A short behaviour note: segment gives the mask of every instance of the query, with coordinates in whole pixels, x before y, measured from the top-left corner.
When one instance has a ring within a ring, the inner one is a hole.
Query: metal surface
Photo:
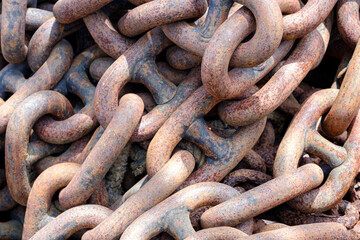
[[[7,0],[1,2],[0,101],[0,239],[146,239],[150,240],[197,239],[360,239],[360,154],[360,124],[357,68],[360,48],[356,47],[359,35],[359,0],[271,0],[267,1],[253,0],[83,0]]]
[[[119,105],[113,118],[101,137],[87,157],[78,172],[65,189],[60,192],[59,197],[61,205],[67,209],[84,203],[92,194],[120,153],[130,138],[141,117],[144,107],[142,100],[136,94],[126,94],[120,100]]]
[[[333,168],[326,181],[320,188],[315,189],[296,198],[288,203],[294,208],[304,212],[322,212],[331,208],[339,202],[346,193],[358,172],[360,166],[358,151],[359,144],[358,129],[360,125],[360,121],[358,116],[354,121],[350,134],[343,147],[338,146],[332,143],[318,133],[315,127],[320,116],[326,112],[332,105],[338,92],[335,88],[316,92],[306,101],[288,129],[279,147],[274,164],[274,177],[285,176],[296,170],[298,161],[303,151],[311,151],[324,160]]]
[[[71,23],[86,16],[95,11],[101,8],[107,4],[113,1],[114,0],[85,0],[81,1],[67,0],[60,0],[55,3],[55,4],[53,8],[54,15],[57,20],[61,23],[65,24],[67,23]]]

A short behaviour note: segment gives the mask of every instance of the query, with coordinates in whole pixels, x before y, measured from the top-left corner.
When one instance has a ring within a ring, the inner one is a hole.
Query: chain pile
[[[0,239],[119,239],[123,240],[152,239],[184,239],[188,240],[237,239],[360,239],[360,42],[359,1],[348,0],[68,0],[2,0],[1,5],[0,105]]]

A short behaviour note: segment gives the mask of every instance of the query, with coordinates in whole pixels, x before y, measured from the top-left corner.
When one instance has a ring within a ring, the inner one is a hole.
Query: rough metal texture
[[[85,24],[90,33],[96,42],[102,50],[110,56],[116,59],[122,55],[129,47],[135,43],[134,40],[126,37],[117,32],[111,23],[109,18],[103,11],[99,10],[99,11],[93,13],[83,18]]]
[[[63,78],[54,89],[65,95],[72,93],[78,96],[83,102],[85,106],[77,113],[65,120],[61,121],[57,121],[49,117],[44,117],[35,124],[34,130],[40,139],[49,143],[58,144],[62,144],[74,142],[87,134],[98,125],[93,107],[93,99],[95,88],[89,80],[87,74],[90,63],[97,58],[106,55],[97,46],[93,46],[80,54],[75,58],[70,68]]]
[[[29,137],[33,126],[37,119],[46,114],[52,114],[59,118],[65,118],[72,114],[72,108],[70,102],[61,94],[51,91],[40,91],[25,99],[18,108],[17,107],[11,117],[7,128],[5,153],[6,174],[10,192],[15,201],[25,206],[31,189],[29,179],[29,174],[28,169],[31,163],[29,156]]]
[[[60,0],[55,3],[53,10],[55,18],[61,23],[65,24],[67,23],[71,23],[86,16],[95,11],[101,8],[112,1],[114,0],[84,0],[80,1],[72,0]]]
[[[67,209],[84,203],[92,194],[120,153],[130,138],[133,131],[138,123],[143,112],[144,106],[142,100],[137,95],[131,94],[126,94],[120,100],[119,105],[113,118],[101,137],[87,157],[81,167],[81,168],[69,185],[59,193],[59,198],[61,205]]]
[[[210,1],[208,12],[204,21],[198,23],[199,27],[194,27],[185,22],[179,22],[162,26],[165,34],[175,43],[182,48],[175,47],[167,52],[167,59],[172,66],[179,69],[187,69],[201,64],[201,60],[200,56],[203,56],[206,48],[215,31],[223,21],[221,29],[216,32],[216,36],[212,42],[216,42],[220,41],[216,48],[222,45],[230,48],[234,48],[233,55],[230,61],[230,66],[237,67],[250,67],[255,66],[263,62],[271,56],[273,50],[268,49],[270,45],[276,46],[276,42],[271,42],[257,41],[257,39],[268,39],[270,37],[261,38],[261,35],[271,34],[270,25],[264,26],[262,30],[266,31],[260,34],[257,30],[257,35],[253,37],[249,43],[238,44],[255,29],[255,21],[254,17],[249,10],[244,7],[239,10],[241,6],[238,4],[233,6],[229,14],[229,19],[225,20],[228,12],[228,1]],[[278,0],[279,7],[283,13],[294,13],[300,9],[299,1],[294,0],[288,1]],[[271,26],[275,28],[282,28],[282,24],[281,15],[276,12],[268,12],[268,16],[264,16],[264,19],[269,18],[267,24],[276,23]],[[271,11],[277,8],[273,1],[267,8]],[[257,14],[256,22],[262,22]],[[270,38],[271,39],[282,37],[278,35]],[[240,2],[246,5],[247,1]],[[224,29],[231,30],[225,33]],[[257,9],[261,6],[257,4]],[[282,31],[274,31],[279,33]],[[188,52],[182,49],[188,50]]]
[[[242,8],[237,11],[218,29],[208,44],[212,47],[207,48],[204,55],[204,59],[209,55],[209,49],[220,49],[225,46],[228,47],[227,54],[232,54],[236,50],[233,57],[233,62],[236,62],[235,66],[240,67],[250,67],[255,66],[263,62],[273,54],[280,44],[283,30],[282,17],[280,8],[275,0],[265,2],[259,1],[238,1],[248,8]],[[256,24],[256,31],[253,37],[247,42],[239,45],[240,42],[255,29],[255,22]],[[235,24],[234,33],[224,31]],[[260,39],[267,39],[267,41],[263,41]],[[222,56],[218,58],[222,60]],[[227,58],[227,65],[229,61]]]
[[[73,54],[72,48],[69,43],[65,40],[61,40],[53,49],[49,57],[43,65],[38,70],[35,74],[26,81],[5,103],[0,106],[0,133],[4,133],[9,120],[15,109],[23,100],[32,94],[38,91],[50,89],[54,87],[58,83],[69,68],[71,64],[71,61]]]
[[[330,215],[321,213],[313,214],[308,214],[299,212],[288,207],[281,208],[277,215],[281,221],[291,226],[303,224],[307,224],[325,222],[336,222],[341,223],[348,229],[353,228],[357,223],[359,218],[359,214],[358,210],[352,203],[342,200],[331,210],[336,213]]]
[[[174,148],[181,140],[192,123],[210,111],[220,100],[216,99],[209,94],[203,86],[195,91],[183,104],[181,104],[166,122],[162,126],[157,132],[151,142],[148,149],[146,162],[147,168],[147,172],[150,177],[154,175],[169,159]],[[166,142],[166,144],[162,143]]]
[[[27,61],[32,71],[37,72],[40,68],[47,60],[58,42],[66,36],[79,30],[83,25],[83,23],[79,21],[66,25],[62,24],[55,20],[55,18],[51,18],[41,25],[33,35],[29,43]]]
[[[199,17],[205,13],[207,6],[207,2],[204,0],[176,0],[171,2],[164,0],[155,0],[141,5],[137,7],[125,15],[119,20],[118,25],[120,32],[127,36],[132,37],[136,36],[157,26],[181,20],[194,18]]]
[[[337,24],[339,32],[342,38],[350,47],[355,48],[356,45],[360,36],[360,31],[359,8],[359,1],[341,0],[339,0],[337,6],[337,20],[338,18]]]
[[[3,211],[7,211],[13,208],[17,205],[17,203],[13,198],[10,193],[9,188],[10,187],[6,186],[2,188],[1,187],[0,194],[0,210]]]
[[[53,17],[53,15],[52,11],[40,10],[42,9],[34,8],[28,8],[26,13],[25,20],[25,29],[28,31],[34,31],[39,28],[42,24],[48,20]]]
[[[78,231],[84,229],[89,229],[93,228],[99,224],[107,218],[113,211],[103,206],[97,205],[90,205],[84,205],[72,208],[66,211],[61,214],[48,224],[33,235],[31,239],[34,240],[46,240],[44,239],[53,240],[59,240],[68,238]]]
[[[357,43],[359,23],[359,0],[337,0],[222,0],[58,0],[7,0],[1,2],[0,105],[0,239],[136,239],[167,240],[174,239],[360,239],[359,211],[360,207],[360,141],[358,136],[360,125],[357,67],[360,47],[353,49]]]
[[[105,220],[94,229],[86,233],[83,237],[83,239],[112,239],[120,236],[129,225],[139,216],[149,209],[162,201],[176,190],[187,177],[189,176],[193,169],[195,164],[194,159],[190,153],[185,151],[180,151],[176,153],[164,167],[135,193],[130,197],[119,207],[118,207],[110,217]],[[178,174],[173,174],[175,172]],[[111,232],[109,229],[110,226]]]
[[[115,60],[115,59],[108,57],[101,57],[103,58],[98,58],[93,61],[90,66],[89,71],[91,78],[97,82],[98,82],[106,71],[111,65]]]
[[[187,240],[212,240],[221,239],[236,240],[242,237],[248,236],[245,233],[235,228],[227,227],[218,227],[216,228],[211,228],[202,230],[195,233],[191,236],[190,236],[184,239]]]
[[[202,206],[215,205],[225,201],[240,194],[234,189],[226,185],[219,183],[199,183],[188,187],[176,193],[137,218],[125,231],[121,236],[121,240],[139,239],[140,240],[149,238],[165,231],[177,239],[184,239],[196,233],[191,224],[188,213]]]
[[[221,99],[214,97],[208,92],[204,86],[201,86],[179,106],[176,110],[157,132],[150,144],[147,155],[147,170],[149,175],[152,176],[169,158],[172,151],[175,147],[186,134],[187,129],[198,119],[202,117],[210,111],[217,103],[221,102]],[[255,75],[255,82],[261,79],[271,68],[265,68],[259,73]],[[245,75],[254,77],[252,73],[256,71],[256,69],[252,69],[244,74]],[[280,61],[281,57],[277,57],[278,61]],[[245,153],[250,150],[248,147]],[[233,114],[230,109],[229,114]],[[229,124],[232,125],[240,125],[238,124]],[[218,109],[222,112],[222,108]],[[262,121],[260,117],[258,120]],[[282,54],[283,57],[286,54]],[[236,83],[240,85],[242,83]],[[250,141],[246,142],[250,144]],[[220,180],[222,178],[216,178]],[[287,46],[288,48],[291,44]],[[168,144],[163,144],[165,142]]]
[[[335,101],[333,105],[327,114],[322,124],[322,128],[328,135],[333,136],[337,136],[344,132],[349,126],[355,117],[358,111],[360,104],[360,97],[359,93],[360,83],[358,80],[360,76],[360,44],[358,44],[349,63],[344,79],[342,81],[340,89]]]
[[[78,157],[82,152],[85,148],[89,141],[91,137],[91,134],[89,134],[78,140],[73,142],[66,150],[59,155],[57,156],[51,156],[45,157],[34,163],[34,167],[36,172],[40,174],[42,172],[48,168],[56,164],[66,162],[73,162],[82,163],[78,161],[76,161]],[[63,145],[58,145],[61,146],[65,146]]]
[[[322,35],[326,35],[325,31],[314,30],[314,31],[304,37],[297,46],[286,61],[285,63],[265,85],[257,92],[250,97],[240,101],[234,102],[224,102],[219,110],[220,118],[225,122],[231,125],[238,126],[243,126],[256,121],[267,115],[276,109],[286,99],[318,61],[320,61],[325,53],[327,43],[329,38],[323,38]],[[331,23],[327,28],[331,27]]]
[[[317,223],[315,224],[302,225],[291,227],[287,227],[271,231],[268,231],[261,233],[256,234],[246,237],[239,238],[242,240],[259,240],[263,239],[274,240],[323,240],[332,239],[343,240],[350,239],[350,235],[344,226],[338,223]]]
[[[303,151],[311,151],[316,155],[329,163],[333,168],[326,181],[321,187],[308,192],[292,200],[289,204],[294,208],[304,212],[323,212],[330,209],[338,203],[346,193],[357,174],[360,166],[359,157],[359,133],[360,121],[359,117],[355,118],[350,134],[343,147],[338,146],[328,141],[317,132],[315,127],[318,120],[332,105],[337,95],[338,91],[329,89],[316,92],[305,103],[290,125],[279,147],[274,164],[274,177],[285,176],[295,171],[300,157]]]
[[[310,33],[310,32],[314,30],[329,16],[337,1],[338,0],[312,0],[307,2],[305,6],[300,10],[295,13],[285,16],[283,20],[284,24],[284,32],[283,39],[289,40],[298,38],[303,37]]]
[[[185,21],[178,21],[174,23],[167,24],[162,26],[162,29],[167,37],[172,41],[178,46],[189,51],[198,55],[198,56],[202,56],[204,52],[208,42],[211,38],[216,30],[226,19],[232,5],[233,5],[233,1],[227,0],[212,0],[209,2],[209,6],[205,21],[201,26],[195,26],[191,25]]]
[[[183,70],[190,69],[198,66],[202,63],[201,62],[202,57],[199,56],[190,52],[186,51],[179,47],[173,46],[169,48],[168,47],[166,54],[167,61],[170,65],[176,69]]]
[[[158,130],[171,115],[201,84],[200,69],[195,67],[189,74],[182,82],[178,85],[176,95],[168,102],[164,104],[160,104],[155,107],[147,114],[142,117],[131,138],[131,141],[135,141],[137,142],[147,140],[154,136]]]
[[[217,41],[211,42],[205,53],[202,63],[202,68],[201,72],[203,84],[210,94],[221,99],[231,99],[241,97],[244,93],[246,91],[264,77],[268,73],[287,55],[294,43],[293,41],[286,41],[282,42],[273,55],[260,65],[250,68],[234,68],[229,73],[229,60],[232,54],[232,50],[228,43],[226,46],[227,51],[222,51],[219,55],[218,51],[223,45],[219,38]],[[225,36],[218,35],[222,40]],[[213,37],[216,39],[217,35]]]
[[[24,228],[22,236],[23,239],[29,239],[39,230],[49,223],[55,221],[55,217],[51,211],[52,198],[58,190],[68,185],[71,180],[79,169],[80,165],[76,163],[61,163],[47,169],[38,177],[34,183],[33,188],[29,196],[26,213],[25,212]],[[101,197],[97,199],[94,193],[93,203],[108,206],[108,202],[107,193],[104,185],[99,185],[97,191],[100,192]],[[76,219],[74,221],[80,221],[82,220]],[[112,213],[109,209],[108,214]],[[68,224],[67,227],[71,227]],[[79,225],[75,223],[74,225]]]
[[[186,132],[185,138],[190,140],[199,146],[204,152],[207,157],[206,162],[200,166],[197,170],[190,175],[188,179],[184,182],[180,188],[183,188],[190,185],[201,182],[208,182],[212,181],[219,182],[241,161],[244,156],[254,145],[260,136],[265,126],[266,120],[265,118],[255,123],[239,129],[235,134],[227,138],[223,138],[218,136],[208,129],[205,123],[201,118],[192,124]]]
[[[308,164],[301,167],[291,174],[283,175],[275,178],[236,197],[231,199],[208,210],[201,216],[201,223],[202,227],[207,228],[226,225],[227,226],[234,226],[266,211],[287,201],[320,185],[324,177],[321,169],[316,164]]]
[[[15,64],[23,62],[26,58],[28,50],[27,46],[25,44],[25,18],[26,14],[27,4],[26,0],[3,0],[2,3],[1,28],[1,50],[4,57],[9,63]]]
[[[156,67],[155,58],[164,48],[168,47],[171,43],[162,32],[160,28],[156,28],[148,32],[133,45],[109,67],[100,80],[97,86],[95,93],[94,105],[96,116],[100,124],[105,128],[109,123],[113,115],[118,104],[118,97],[121,90],[128,81],[135,80],[146,85],[149,90],[158,104],[162,104],[171,100],[176,93],[176,86],[161,75]]]

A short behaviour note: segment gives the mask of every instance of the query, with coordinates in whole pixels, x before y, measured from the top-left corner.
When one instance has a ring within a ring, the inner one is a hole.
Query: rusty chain
[[[360,239],[360,94],[359,64],[360,54],[360,1],[356,0],[172,0],[5,0],[0,3],[1,12],[0,91],[0,239],[184,239],[189,240],[238,239]]]

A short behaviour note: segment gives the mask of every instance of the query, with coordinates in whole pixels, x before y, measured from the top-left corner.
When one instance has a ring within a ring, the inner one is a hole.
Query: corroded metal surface
[[[39,28],[42,24],[48,20],[53,17],[53,13],[50,11],[43,10],[35,8],[28,8],[26,13],[25,20],[25,29],[28,31],[34,31]]]
[[[353,120],[357,113],[360,105],[360,96],[357,96],[360,86],[360,82],[358,81],[360,74],[360,44],[358,44],[349,63],[344,79],[342,81],[340,89],[336,99],[331,108],[324,119],[322,124],[322,128],[328,135],[333,136],[337,136],[344,132],[349,126]]]
[[[170,102],[164,104],[160,104],[155,107],[147,114],[142,117],[131,138],[131,141],[135,141],[137,142],[147,140],[154,136],[159,129],[170,116],[201,84],[200,69],[198,68],[194,68],[189,75],[178,85],[176,94]]]
[[[211,228],[202,230],[195,233],[191,236],[188,237],[184,240],[209,240],[224,239],[235,240],[248,235],[241,231],[234,228],[228,227],[218,227],[216,228]]]
[[[320,116],[326,112],[332,105],[337,95],[338,91],[330,89],[316,92],[306,102],[291,124],[287,131],[281,144],[280,144],[274,165],[274,177],[284,176],[295,171],[300,157],[303,151],[311,151],[325,161],[333,168],[326,181],[321,187],[308,192],[292,200],[290,203],[293,208],[306,212],[322,212],[331,208],[339,202],[346,193],[357,174],[360,166],[358,151],[359,143],[359,131],[360,121],[359,116],[355,119],[349,135],[343,147],[338,146],[332,143],[318,133],[314,127]]]
[[[71,207],[79,205],[85,202],[92,194],[120,153],[129,139],[139,121],[144,108],[143,102],[137,95],[131,94],[127,94],[120,99],[119,105],[113,118],[101,137],[87,157],[82,165],[80,170],[66,188],[61,191],[59,195],[60,204],[67,209]],[[77,195],[76,199],[73,198]]]
[[[238,1],[248,8],[241,8],[228,18],[228,19],[216,32],[213,37],[209,42],[209,48],[206,49],[204,55],[204,59],[210,55],[211,55],[211,49],[224,47],[225,45],[228,49],[225,54],[230,54],[229,58],[236,49],[233,58],[234,65],[238,67],[250,67],[258,65],[267,59],[273,54],[280,44],[282,38],[281,34],[283,31],[282,16],[280,8],[275,0],[265,2],[267,3],[259,1]],[[253,37],[248,42],[238,45],[242,40],[252,32],[256,27],[256,31]],[[232,32],[227,31],[228,27],[236,25],[236,31]],[[228,64],[229,60],[226,58],[225,62]],[[267,41],[262,41],[259,39],[267,39]],[[222,60],[221,56],[216,57]]]
[[[180,70],[184,70],[199,66],[201,63],[201,57],[175,46],[174,46],[167,49],[166,55],[168,63],[173,67]]]
[[[78,159],[89,142],[90,138],[91,138],[91,134],[88,134],[82,138],[72,143],[66,150],[59,155],[55,156],[51,156],[45,157],[36,162],[35,161],[34,167],[36,172],[39,173],[56,164],[66,162],[75,162],[80,164],[84,161],[79,161]],[[64,145],[59,145],[62,146]]]
[[[214,41],[214,44],[209,46],[207,49],[202,62],[202,80],[205,87],[213,96],[223,99],[233,99],[242,96],[246,90],[247,90],[263,77],[287,55],[294,43],[293,41],[284,41],[270,58],[261,64],[262,65],[249,68],[235,68],[228,72],[229,64],[229,60],[231,56],[232,48],[230,52],[224,51],[220,54],[217,52],[221,45],[221,41]],[[227,48],[231,48],[228,44]],[[223,87],[228,86],[230,87]]]
[[[116,59],[122,55],[131,45],[135,43],[135,41],[122,35],[115,30],[111,23],[109,18],[103,11],[99,10],[83,18],[85,24],[90,33],[96,42],[102,50],[110,56]]]
[[[292,226],[302,224],[307,224],[325,222],[336,222],[341,223],[348,229],[353,228],[357,223],[359,218],[359,214],[358,210],[354,205],[349,202],[342,200],[334,208],[335,214],[331,215],[323,214],[324,213],[318,214],[308,214],[299,212],[288,207],[287,208],[283,208],[279,211],[278,215],[281,221],[287,224]]]
[[[330,15],[331,15],[331,11],[334,7],[337,1],[338,0],[314,0],[306,2],[306,4],[302,9],[295,13],[285,16],[283,20],[284,24],[284,33],[283,38],[288,40],[303,37],[315,29]]]
[[[124,231],[133,221],[147,210],[164,200],[167,197],[189,176],[194,167],[194,160],[191,154],[185,151],[180,151],[175,153],[168,163],[154,176],[147,182],[134,194],[125,201],[120,207],[116,209],[112,215],[97,226],[94,230],[87,232],[83,239],[109,239],[119,237]],[[109,231],[109,226],[111,226],[112,231]],[[174,175],[175,170],[178,174]]]
[[[13,208],[17,205],[17,203],[13,198],[10,193],[8,186],[4,186],[0,191],[0,210],[3,211],[7,211]]]
[[[211,38],[216,30],[226,19],[232,5],[233,1],[228,0],[224,1],[218,0],[211,0],[209,3],[208,13],[206,15],[206,19],[204,20],[206,23],[200,26],[193,26],[185,21],[181,21],[169,24],[163,25],[162,28],[166,36],[178,46],[189,51],[198,55],[199,56],[203,55],[208,42]]]
[[[341,240],[350,239],[350,236],[348,232],[345,227],[340,224],[336,223],[319,223],[313,224],[294,226],[294,227],[283,228],[276,230],[263,232],[246,237],[239,238],[242,240],[255,240],[266,239],[273,240],[284,239],[282,240],[289,239],[299,239],[303,240],[314,239],[321,240],[332,239],[336,239]]]
[[[9,63],[15,64],[23,62],[26,58],[28,50],[27,46],[25,44],[25,20],[27,4],[26,0],[2,0],[1,31],[1,50],[4,57]]]
[[[96,116],[100,124],[104,127],[108,125],[113,115],[118,104],[118,96],[120,91],[126,83],[132,79],[134,79],[146,85],[157,103],[160,104],[168,102],[174,97],[176,86],[161,75],[156,68],[155,57],[165,48],[172,44],[164,35],[159,28],[155,28],[147,33],[141,38],[109,67],[100,80],[97,86],[95,93],[94,105]]]
[[[6,138],[7,143],[5,148],[6,154],[5,162],[7,171],[6,175],[9,186],[9,190],[15,201],[25,206],[31,188],[29,180],[29,176],[28,168],[30,165],[30,161],[28,152],[29,146],[29,138],[32,127],[37,119],[46,114],[52,114],[60,118],[65,118],[72,114],[72,108],[70,102],[61,94],[51,91],[41,91],[34,94],[24,100],[11,116],[7,129]]]
[[[181,20],[195,18],[200,16],[205,13],[207,6],[207,2],[204,0],[177,0],[170,2],[162,0],[154,0],[141,5],[137,7],[125,15],[119,20],[118,25],[120,32],[127,36],[132,37],[136,36],[140,34],[157,26]]]
[[[66,187],[79,169],[81,165],[74,163],[62,163],[51,167],[44,171],[36,180],[34,184],[27,203],[27,209],[25,214],[24,227],[22,238],[25,239],[29,239],[39,230],[49,223],[55,220],[55,216],[52,216],[51,207],[52,198],[59,189]],[[97,204],[108,204],[107,193],[103,186],[99,185],[99,190],[103,196],[101,201],[97,201]],[[112,212],[109,209],[107,216]],[[71,228],[68,223],[67,227]]]
[[[304,37],[291,54],[284,64],[267,83],[267,84],[249,98],[236,102],[231,102],[223,103],[222,108],[219,108],[219,114],[222,120],[231,125],[246,125],[259,119],[273,111],[285,100],[312,68],[314,64],[322,58],[326,48],[326,43],[317,30],[315,30]]]
[[[193,239],[360,239],[360,165],[358,63],[359,0],[267,0],[83,0],[7,0],[1,2],[0,103],[0,239],[150,239],[154,240]]]
[[[77,113],[65,120],[61,121],[56,121],[49,117],[45,117],[38,121],[34,127],[34,130],[41,139],[49,143],[58,144],[70,143],[79,139],[87,134],[97,126],[97,122],[93,106],[93,99],[95,88],[88,78],[87,73],[90,63],[95,59],[106,55],[97,46],[93,46],[80,54],[75,58],[70,68],[63,78],[55,88],[60,92],[65,95],[69,93],[72,93],[78,96],[83,102],[85,106]]]
[[[308,164],[301,167],[295,172],[293,174],[283,175],[267,182],[240,195],[214,207],[206,211],[201,218],[201,223],[202,227],[206,228],[226,225],[229,226],[234,226],[250,218],[258,215],[295,197],[320,185],[324,177],[320,168],[314,164]]]
[[[45,63],[50,56],[51,52],[56,48],[54,46],[62,39],[66,36],[79,30],[83,25],[83,23],[78,21],[68,25],[60,24],[55,18],[51,18],[39,27],[32,37],[29,43],[27,61],[30,67],[34,71],[38,71],[41,66]]]
[[[44,239],[55,240],[66,239],[78,231],[84,229],[89,229],[93,228],[99,224],[107,218],[112,212],[111,210],[105,207],[98,205],[84,205],[69,209],[61,214],[51,222],[41,229],[34,234],[31,239],[37,239],[46,240]]]
[[[71,23],[88,15],[93,12],[94,12],[109,3],[114,0],[85,0],[81,1],[69,0],[60,0],[55,3],[53,10],[55,18],[61,23],[65,24],[67,23]]]
[[[350,47],[355,48],[360,36],[360,31],[359,8],[359,1],[339,0],[337,6],[337,20],[338,18],[337,24],[339,32],[342,38]]]
[[[207,128],[205,123],[201,118],[192,124],[186,132],[185,138],[195,143],[203,150],[207,157],[206,162],[194,172],[189,177],[182,185],[181,188],[200,182],[208,182],[212,181],[219,182],[239,163],[247,152],[251,149],[258,139],[265,126],[266,120],[265,118],[255,123],[242,128],[230,137],[226,138],[219,137]]]
[[[73,53],[72,48],[69,43],[65,40],[61,40],[54,48],[51,52],[50,56],[42,66],[37,70],[35,74],[28,79],[5,103],[0,106],[0,132],[4,133],[9,120],[13,113],[16,107],[26,98],[37,91],[50,89],[54,87],[60,80],[66,72],[70,66]]]
[[[249,14],[249,10],[245,8],[238,10],[241,5],[234,5],[230,14],[228,21],[225,17],[229,11],[228,6],[229,1],[210,1],[208,13],[206,16],[205,23],[199,24],[199,26],[195,27],[185,22],[180,22],[161,26],[165,34],[175,43],[182,48],[188,50],[189,52],[184,51],[178,47],[174,47],[173,51],[168,51],[168,61],[175,67],[179,69],[185,69],[193,67],[200,64],[201,60],[200,56],[203,56],[206,48],[215,31],[225,19],[226,21],[221,27],[221,29],[227,29],[227,33],[223,30],[216,31],[216,35],[211,42],[219,42],[215,49],[220,45],[232,48],[233,44],[236,49],[230,61],[230,66],[243,67],[248,67],[255,66],[269,58],[272,53],[268,45],[274,44],[269,42],[267,43],[256,41],[256,38],[261,38],[259,33],[248,43],[238,45],[255,27],[255,20],[253,15]],[[277,1],[282,12],[285,13],[293,13],[299,10],[300,6],[298,1],[282,1]],[[282,28],[281,15],[273,13],[275,9],[271,9],[273,16],[266,16],[272,19],[266,23],[272,23],[274,28]],[[267,8],[276,8],[276,4],[272,3],[272,5],[268,5]],[[268,25],[262,29],[270,30]],[[242,4],[246,5],[247,1],[241,2]],[[252,4],[257,5],[254,1]],[[231,45],[227,46],[230,41]],[[264,5],[263,12],[266,7]],[[228,31],[231,27],[232,31]],[[267,34],[264,31],[263,35]],[[258,21],[259,15],[257,17]]]
[[[198,183],[181,190],[142,215],[133,222],[124,232],[121,237],[122,240],[139,239],[149,239],[149,237],[154,236],[165,230],[177,239],[184,239],[194,234],[195,231],[191,225],[188,213],[201,206],[212,205],[223,202],[239,194],[236,190],[226,185],[218,183]]]
[[[98,58],[93,61],[90,66],[89,71],[90,75],[95,81],[99,81],[108,68],[114,63],[115,59],[108,57],[101,57],[103,58]]]

